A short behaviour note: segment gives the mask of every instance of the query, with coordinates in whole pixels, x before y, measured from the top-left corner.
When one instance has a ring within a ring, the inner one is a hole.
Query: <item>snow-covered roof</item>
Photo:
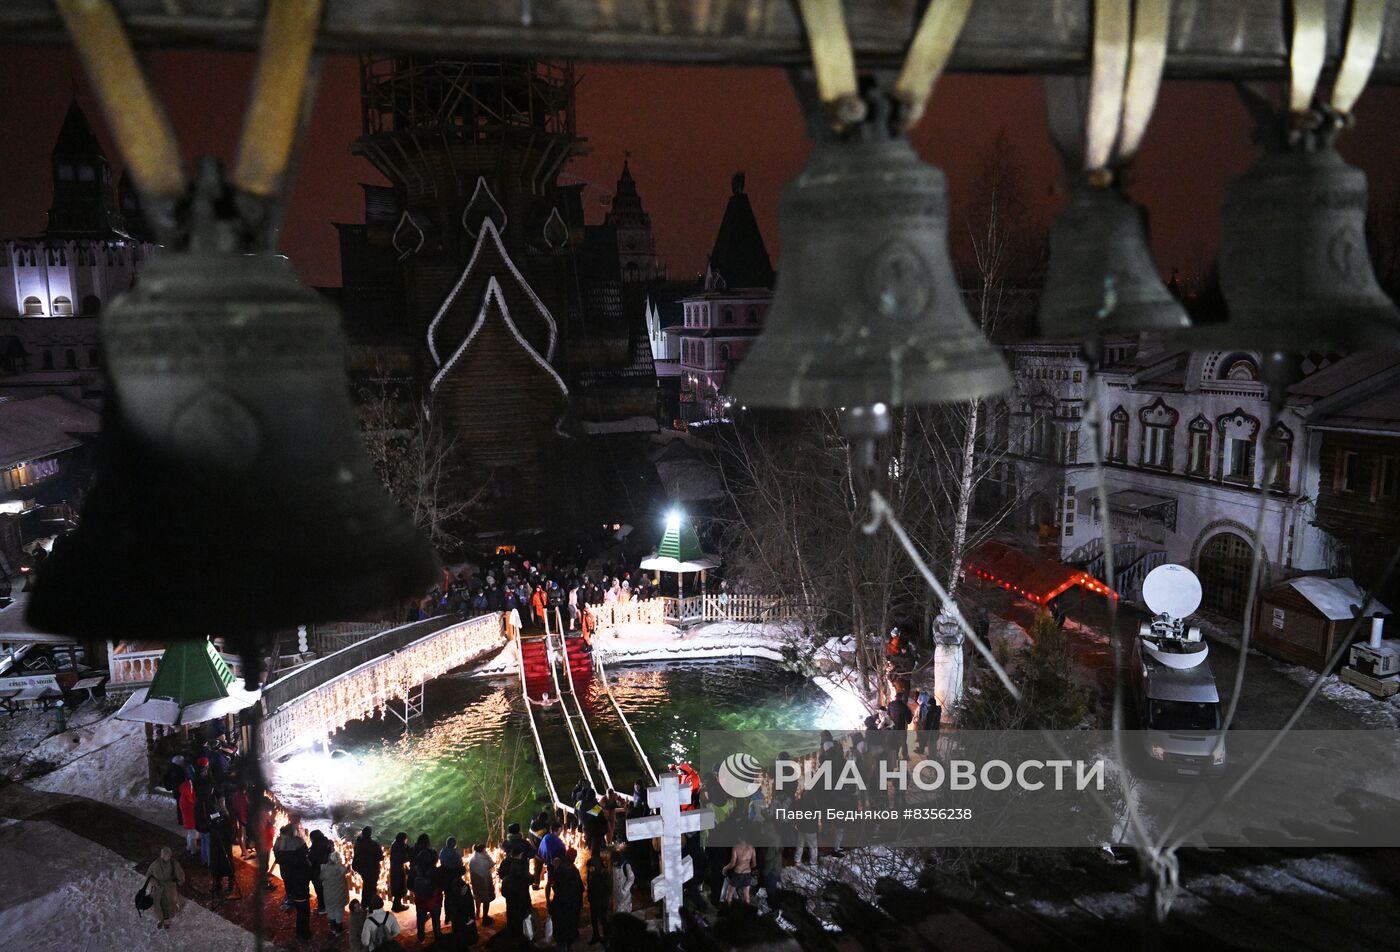
[[[137,689],[118,712],[114,715],[117,719],[169,726],[196,725],[244,710],[257,702],[261,695],[261,691],[247,691],[238,681],[228,686],[228,695],[185,705],[168,698],[148,698],[149,688]]]
[[[1290,580],[1287,584],[1293,588],[1329,620],[1346,620],[1355,617],[1351,606],[1360,606],[1365,602],[1366,594],[1349,578],[1327,578],[1316,576],[1304,576]],[[1367,614],[1390,614],[1390,609],[1373,600]]]

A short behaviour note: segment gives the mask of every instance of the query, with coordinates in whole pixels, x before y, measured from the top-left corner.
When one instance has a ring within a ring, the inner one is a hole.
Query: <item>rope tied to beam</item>
[[[867,118],[868,107],[859,94],[855,57],[840,0],[797,0],[812,55],[817,87],[832,126],[837,132],[848,132]],[[893,91],[901,107],[903,126],[912,128],[922,117],[933,88],[946,65],[972,5],[972,0],[931,0],[916,29]]]
[[[55,0],[94,88],[125,163],[164,243],[180,244],[182,224],[177,221],[177,205],[189,199],[193,185],[186,176],[171,122],[140,65],[112,0]],[[232,184],[240,193],[253,199],[241,211],[251,230],[264,232],[256,243],[267,244],[267,233],[275,230],[277,215],[266,206],[279,206],[300,127],[308,111],[312,51],[323,8],[323,0],[270,0],[254,79],[252,100],[246,112]]]
[[[1292,0],[1292,23],[1290,41],[1287,98],[1290,131],[1294,136],[1319,133],[1325,138],[1350,125],[1354,106],[1367,85],[1377,60],[1384,27],[1387,0],[1351,0],[1342,57],[1329,97],[1325,103],[1319,101],[1319,86],[1327,48],[1327,0]]]

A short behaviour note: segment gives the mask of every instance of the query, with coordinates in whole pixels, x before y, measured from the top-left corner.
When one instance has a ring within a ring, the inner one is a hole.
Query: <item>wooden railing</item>
[[[722,593],[691,596],[684,598],[660,597],[636,601],[607,603],[590,608],[601,631],[627,624],[659,625],[665,623],[680,625],[702,622],[729,621],[756,622],[780,620],[790,616],[790,607],[777,597],[760,595]]]

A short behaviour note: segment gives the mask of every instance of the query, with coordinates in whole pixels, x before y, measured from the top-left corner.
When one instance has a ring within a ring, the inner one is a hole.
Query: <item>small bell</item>
[[[955,402],[979,398],[1008,389],[1012,383],[1003,359],[978,330],[965,307],[948,252],[946,183],[942,171],[921,161],[902,132],[890,132],[879,114],[862,128],[860,138],[818,141],[805,168],[781,191],[779,207],[782,260],[767,326],[738,369],[732,396],[747,406],[806,408]]]
[[[425,589],[437,570],[434,553],[374,475],[355,424],[345,370],[346,342],[334,309],[299,282],[287,260],[272,255],[193,251],[163,255],[144,270],[136,286],[102,313],[102,336],[110,380],[95,484],[86,500],[79,528],[56,546],[38,576],[28,618],[40,630],[115,638],[182,639],[360,617]]]
[[[1155,266],[1148,244],[1145,210],[1116,187],[1081,184],[1073,188],[1069,204],[1057,215],[1050,229],[1050,258],[1038,313],[1039,337],[1052,340],[1083,339],[1105,335],[1175,330],[1191,326],[1184,308],[1165,286]]]
[[[1219,255],[1220,284],[1229,310],[1225,323],[1201,326],[1186,337],[1193,347],[1228,346],[1267,352],[1343,352],[1358,349],[1400,350],[1400,311],[1381,289],[1374,272],[1365,235],[1368,192],[1365,174],[1342,159],[1328,140],[1301,139],[1296,145],[1270,150],[1229,187],[1225,204]]]

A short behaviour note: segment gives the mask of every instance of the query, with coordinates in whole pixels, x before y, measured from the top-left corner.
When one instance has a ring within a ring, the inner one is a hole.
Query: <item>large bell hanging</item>
[[[1215,344],[1267,352],[1298,353],[1400,348],[1400,313],[1378,284],[1366,242],[1367,183],[1365,173],[1345,162],[1329,143],[1310,148],[1277,149],[1266,154],[1230,186],[1225,203],[1219,254],[1220,283],[1227,305],[1228,321],[1191,332],[1188,338],[1196,347]]]
[[[1081,340],[1104,335],[1175,330],[1191,326],[1185,310],[1162,282],[1148,246],[1145,210],[1116,188],[1080,184],[1073,187],[1069,204],[1057,215],[1050,229],[1050,258],[1038,313],[1039,337],[1055,340],[1070,339]]]
[[[102,313],[103,345],[110,379],[96,474],[77,531],[57,544],[38,576],[28,618],[40,630],[112,638],[179,639],[357,617],[425,589],[437,569],[434,553],[374,475],[355,424],[346,375],[346,343],[335,310],[297,280],[288,261],[272,255],[193,253],[161,256],[143,270],[137,286]]]
[[[775,296],[764,331],[739,367],[732,395],[744,405],[790,408],[937,403],[975,399],[1010,388],[1011,378],[1002,359],[974,325],[964,305],[947,250],[947,186],[942,171],[921,161],[903,134],[867,139],[816,142],[806,167],[782,189],[779,201],[781,260]]]

